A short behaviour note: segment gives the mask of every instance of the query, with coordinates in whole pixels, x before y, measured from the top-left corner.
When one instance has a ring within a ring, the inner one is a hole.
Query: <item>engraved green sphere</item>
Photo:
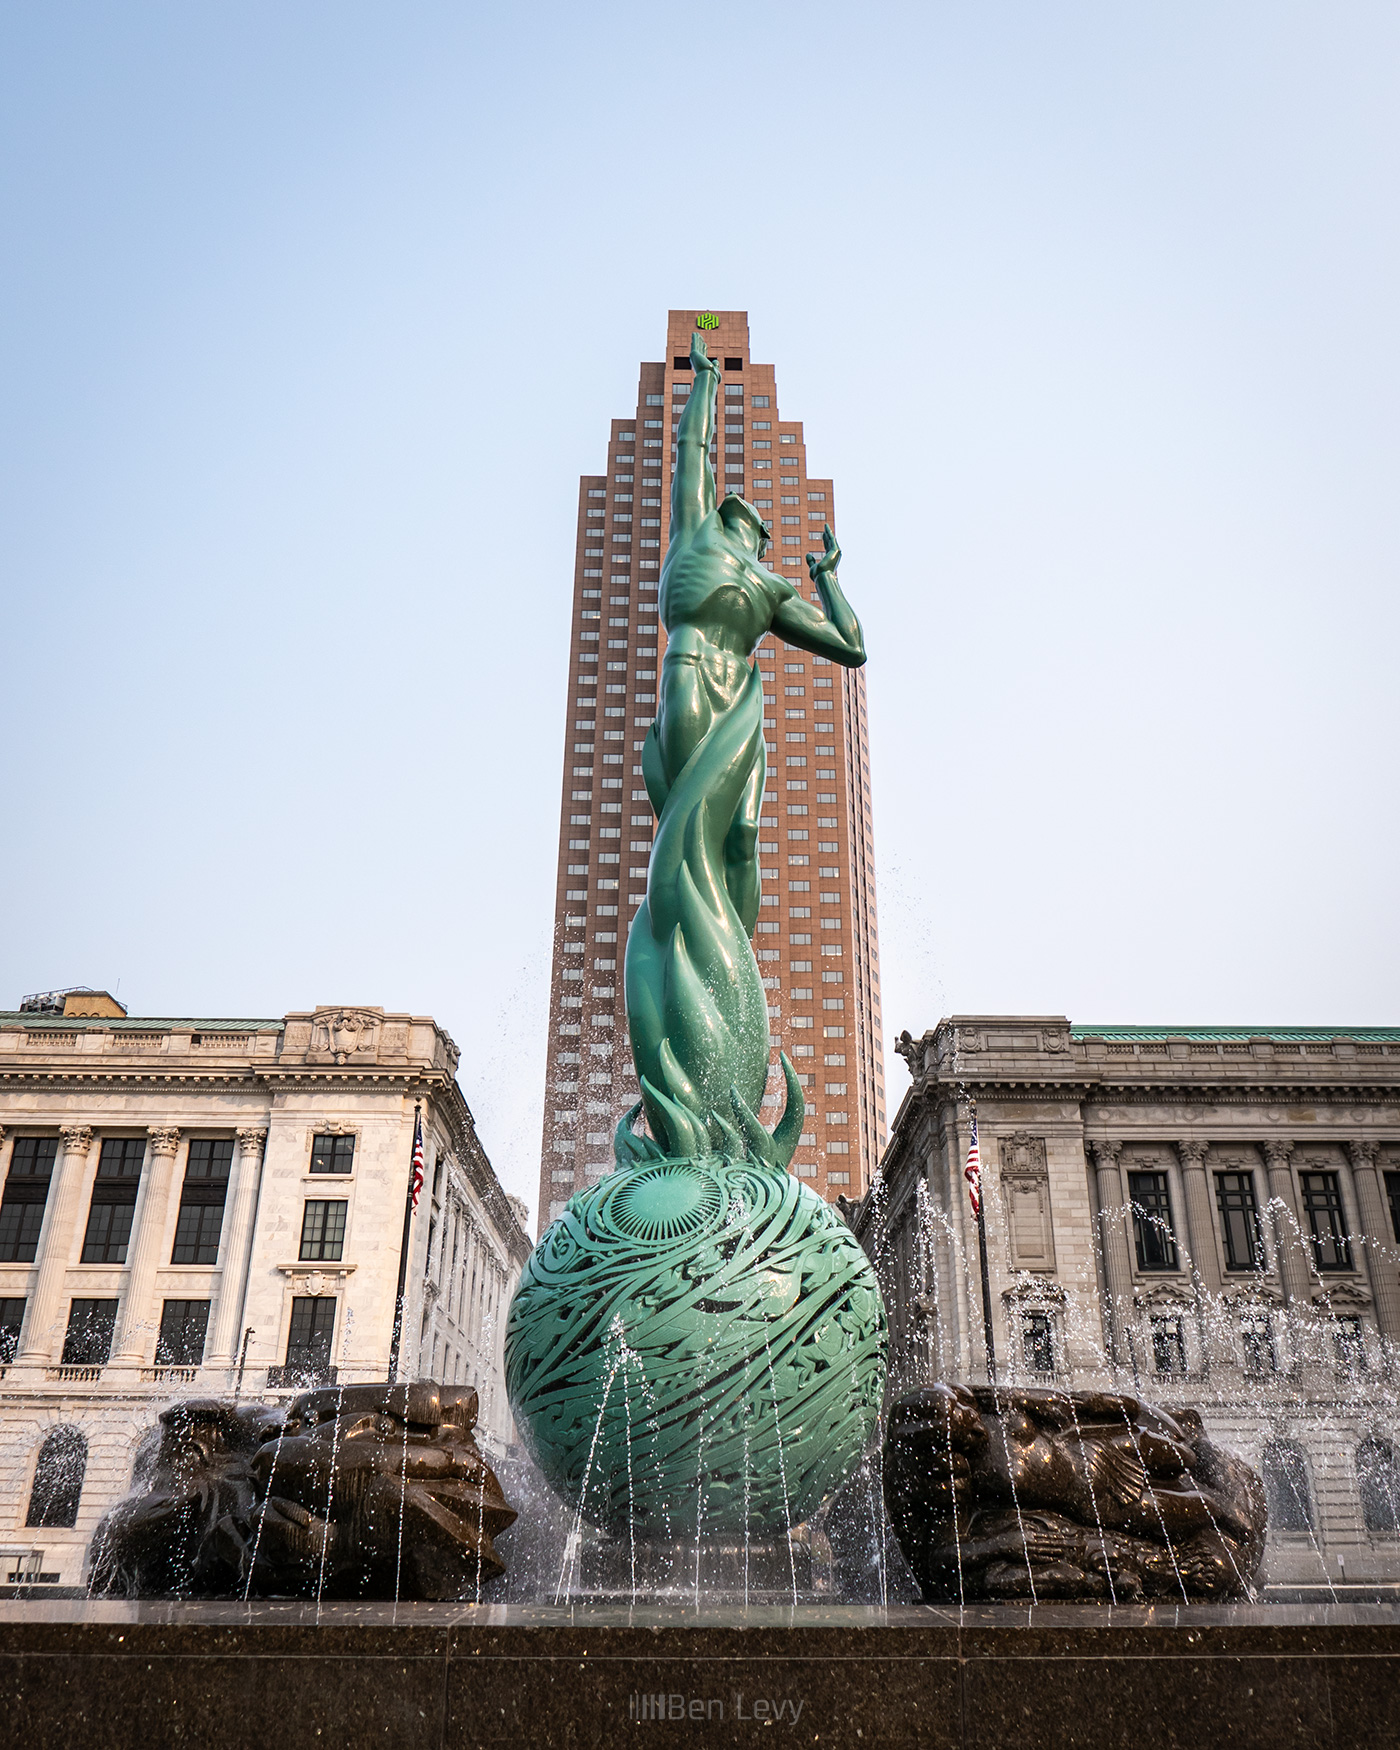
[[[688,1160],[653,1160],[625,1166],[574,1197],[531,1254],[510,1308],[505,1335],[506,1383],[520,1435],[552,1487],[595,1525],[654,1538],[701,1531],[775,1534],[808,1518],[854,1470],[874,1433],[884,1388],[886,1321],[875,1274],[847,1225],[811,1188],[779,1168],[716,1154]]]

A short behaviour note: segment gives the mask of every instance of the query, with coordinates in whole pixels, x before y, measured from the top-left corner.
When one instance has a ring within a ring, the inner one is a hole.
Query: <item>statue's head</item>
[[[769,539],[768,527],[755,509],[737,493],[728,493],[719,506],[718,512],[727,533],[738,540],[758,557],[762,557]]]

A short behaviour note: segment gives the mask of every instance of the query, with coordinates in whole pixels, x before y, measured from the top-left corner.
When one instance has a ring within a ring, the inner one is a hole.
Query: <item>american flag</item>
[[[972,1209],[975,1216],[980,1216],[980,1160],[975,1109],[971,1115],[970,1141],[964,1175],[969,1187],[969,1195]]]
[[[412,1161],[412,1176],[411,1185],[412,1207],[416,1210],[424,1181],[424,1156],[421,1117],[421,1111],[415,1114],[415,1128]]]

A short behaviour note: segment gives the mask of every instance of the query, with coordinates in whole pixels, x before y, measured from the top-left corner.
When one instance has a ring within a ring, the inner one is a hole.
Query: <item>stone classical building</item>
[[[310,1384],[387,1378],[417,1107],[422,1107],[425,1180],[410,1229],[399,1373],[473,1383],[481,1396],[481,1436],[497,1452],[512,1439],[500,1358],[504,1313],[529,1248],[524,1205],[502,1193],[455,1078],[458,1049],[433,1019],[363,1007],[327,1007],[274,1019],[136,1018],[103,993],[65,992],[0,1016],[0,1586],[39,1576],[62,1586],[81,1583],[85,1548],[99,1517],[128,1490],[137,1446],[163,1406],[178,1396],[228,1394],[281,1399]]]
[[[1400,1343],[1400,1029],[1078,1026],[1059,1016],[957,1016],[898,1046],[912,1073],[877,1180],[849,1217],[881,1276],[891,1320],[891,1391],[934,1378],[986,1379],[977,1235],[964,1180],[971,1102],[976,1100],[998,1379],[1008,1383],[1112,1384],[1160,1401],[1196,1405],[1212,1434],[1262,1468],[1271,1505],[1267,1582],[1322,1590],[1400,1579],[1400,1479],[1397,1475],[1397,1347]]]

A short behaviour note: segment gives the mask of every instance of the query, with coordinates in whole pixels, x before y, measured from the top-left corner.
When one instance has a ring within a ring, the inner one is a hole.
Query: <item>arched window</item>
[[[1305,1457],[1301,1447],[1296,1441],[1280,1439],[1266,1443],[1262,1456],[1262,1469],[1270,1529],[1286,1532],[1311,1532],[1314,1526],[1312,1498]]]
[[[71,1527],[75,1525],[85,1475],[88,1447],[87,1439],[74,1427],[61,1426],[52,1430],[40,1448],[33,1480],[26,1523],[30,1527]]]
[[[1357,1448],[1356,1461],[1363,1522],[1368,1533],[1391,1538],[1400,1535],[1400,1486],[1393,1448],[1385,1439],[1373,1436],[1362,1441]]]

